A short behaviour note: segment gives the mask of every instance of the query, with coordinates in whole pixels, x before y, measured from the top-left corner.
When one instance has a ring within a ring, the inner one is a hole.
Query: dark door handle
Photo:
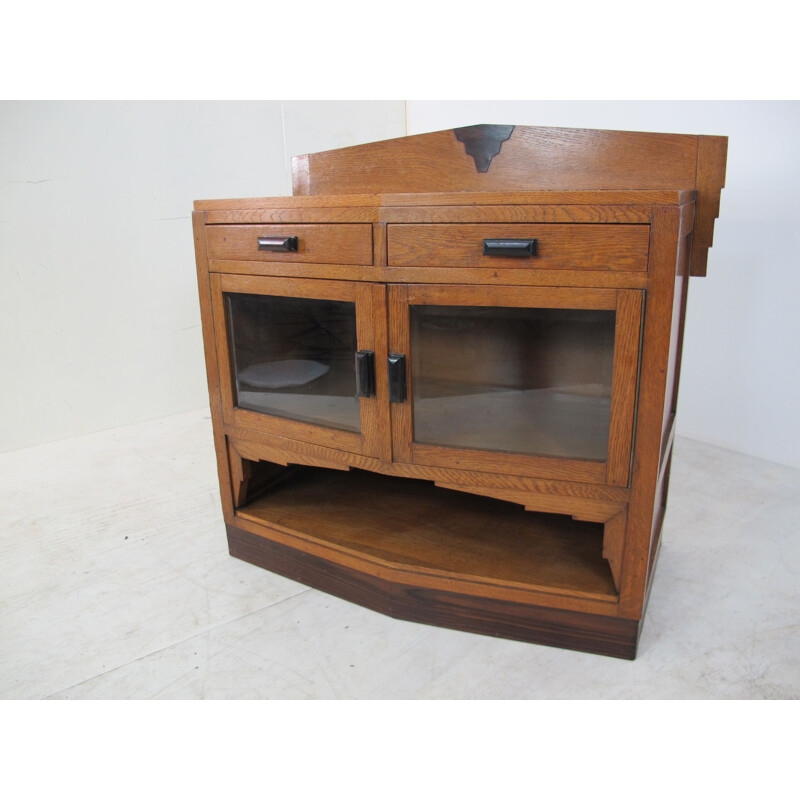
[[[362,350],[355,353],[355,359],[357,396],[368,398],[376,395],[375,384],[375,367],[374,352]]]
[[[407,389],[405,355],[397,354],[389,354],[388,359],[389,397],[390,402],[405,402]]]
[[[298,237],[294,236],[286,237],[258,237],[258,251],[281,252],[292,252],[298,250]]]
[[[537,239],[483,239],[483,255],[508,257],[529,258],[535,256],[537,251]]]

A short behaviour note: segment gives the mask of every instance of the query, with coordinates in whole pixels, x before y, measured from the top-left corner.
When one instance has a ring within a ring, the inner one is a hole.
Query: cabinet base
[[[640,626],[640,621],[549,608],[393,583],[342,566],[280,544],[232,525],[227,525],[229,551],[232,556],[322,591],[395,618],[476,633],[627,659],[635,659]]]

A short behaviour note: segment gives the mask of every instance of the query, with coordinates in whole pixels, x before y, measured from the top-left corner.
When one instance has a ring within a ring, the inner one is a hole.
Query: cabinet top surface
[[[352,194],[265,197],[259,198],[199,200],[194,202],[194,209],[200,211],[220,210],[282,208],[401,207],[429,206],[530,205],[678,205],[693,201],[697,195],[693,188],[641,190],[540,190],[503,192],[455,192],[421,193]]]

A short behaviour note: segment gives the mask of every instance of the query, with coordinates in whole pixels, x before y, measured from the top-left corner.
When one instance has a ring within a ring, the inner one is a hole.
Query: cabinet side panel
[[[636,619],[642,615],[661,456],[662,426],[667,389],[667,370],[669,359],[680,222],[680,210],[676,207],[655,207],[651,229],[650,276],[646,298],[640,379],[640,387],[634,451],[631,496],[622,573],[620,608],[624,614]]]
[[[689,259],[692,236],[681,231],[675,275],[672,318],[670,333],[670,347],[668,360],[666,384],[667,395],[662,422],[662,461],[666,451],[666,447],[674,421],[677,408],[681,361],[689,282]]]
[[[228,456],[223,426],[222,409],[212,307],[212,303],[205,234],[204,213],[195,211],[192,215],[195,247],[198,288],[210,407],[222,506],[226,522],[232,522],[234,512]]]

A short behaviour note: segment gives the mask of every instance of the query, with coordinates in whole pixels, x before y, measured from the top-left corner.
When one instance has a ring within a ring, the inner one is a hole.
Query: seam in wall
[[[288,194],[290,197],[293,193],[291,170],[289,166],[289,157],[287,145],[285,125],[284,100],[280,100],[280,104],[283,151],[283,161],[285,177],[285,184],[288,190]]]

